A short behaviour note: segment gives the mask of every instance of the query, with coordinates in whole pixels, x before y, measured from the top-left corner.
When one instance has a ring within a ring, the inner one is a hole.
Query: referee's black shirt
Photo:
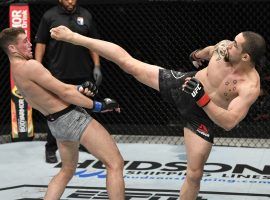
[[[41,43],[46,44],[45,56],[48,62],[48,66],[47,67],[52,74],[57,78],[61,80],[66,79],[86,79],[92,76],[92,67],[93,63],[88,49],[83,47],[60,41],[56,41],[50,37],[50,29],[57,26],[62,25],[66,26],[75,32],[82,34],[82,35],[97,38],[97,33],[96,28],[93,21],[92,16],[87,10],[81,7],[77,6],[75,11],[72,13],[68,13],[60,6],[56,6],[47,11],[43,16],[39,25],[35,40],[36,43]]]

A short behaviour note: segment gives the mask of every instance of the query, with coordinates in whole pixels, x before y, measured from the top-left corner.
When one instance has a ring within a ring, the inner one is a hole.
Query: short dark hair
[[[8,52],[8,45],[13,44],[11,43],[16,43],[17,41],[17,37],[20,33],[21,34],[25,33],[24,29],[20,27],[16,28],[12,27],[13,28],[7,28],[1,31],[0,36],[0,46],[7,54]]]
[[[244,44],[242,45],[243,47],[243,52],[249,54],[251,58],[251,62],[253,62],[255,66],[261,66],[261,65],[263,61],[266,50],[266,45],[265,40],[260,34],[250,31],[249,31],[242,32],[242,33],[245,40]]]

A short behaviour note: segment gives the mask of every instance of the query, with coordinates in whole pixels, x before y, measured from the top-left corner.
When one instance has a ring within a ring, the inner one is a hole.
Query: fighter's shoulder
[[[223,40],[219,42],[215,45],[215,49],[220,47],[224,47],[223,48],[228,46],[232,41],[226,39],[224,40]]]
[[[212,57],[214,54],[218,56],[217,58],[217,62],[219,59],[220,61],[222,57],[223,59],[227,53],[226,54],[227,50],[228,45],[232,42],[229,40],[223,40],[219,42],[212,48]]]
[[[34,59],[30,59],[26,61],[27,64],[36,65],[41,65],[41,63]]]
[[[26,73],[31,77],[34,79],[39,78],[37,77],[43,76],[50,73],[49,72],[40,62],[39,62],[33,59],[31,59],[26,62],[24,67],[26,71],[24,72]]]
[[[28,60],[27,60],[25,64],[28,69],[32,69],[37,68],[42,66],[42,64],[36,60],[32,59]]]

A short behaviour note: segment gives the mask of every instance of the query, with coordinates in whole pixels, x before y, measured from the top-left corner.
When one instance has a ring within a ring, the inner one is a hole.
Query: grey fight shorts
[[[57,140],[62,141],[79,141],[86,128],[93,118],[86,112],[86,110],[78,106],[72,105],[68,106],[70,107],[65,108],[65,109],[50,115],[46,116],[48,125],[50,129],[52,134]]]

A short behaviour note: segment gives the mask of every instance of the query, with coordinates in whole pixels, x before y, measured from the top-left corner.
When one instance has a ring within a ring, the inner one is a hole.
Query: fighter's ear
[[[246,62],[251,60],[251,58],[249,54],[248,53],[244,53],[242,56],[242,60]]]
[[[16,52],[16,47],[14,45],[10,44],[11,45],[7,45],[9,46],[7,47],[10,53],[12,53]]]

